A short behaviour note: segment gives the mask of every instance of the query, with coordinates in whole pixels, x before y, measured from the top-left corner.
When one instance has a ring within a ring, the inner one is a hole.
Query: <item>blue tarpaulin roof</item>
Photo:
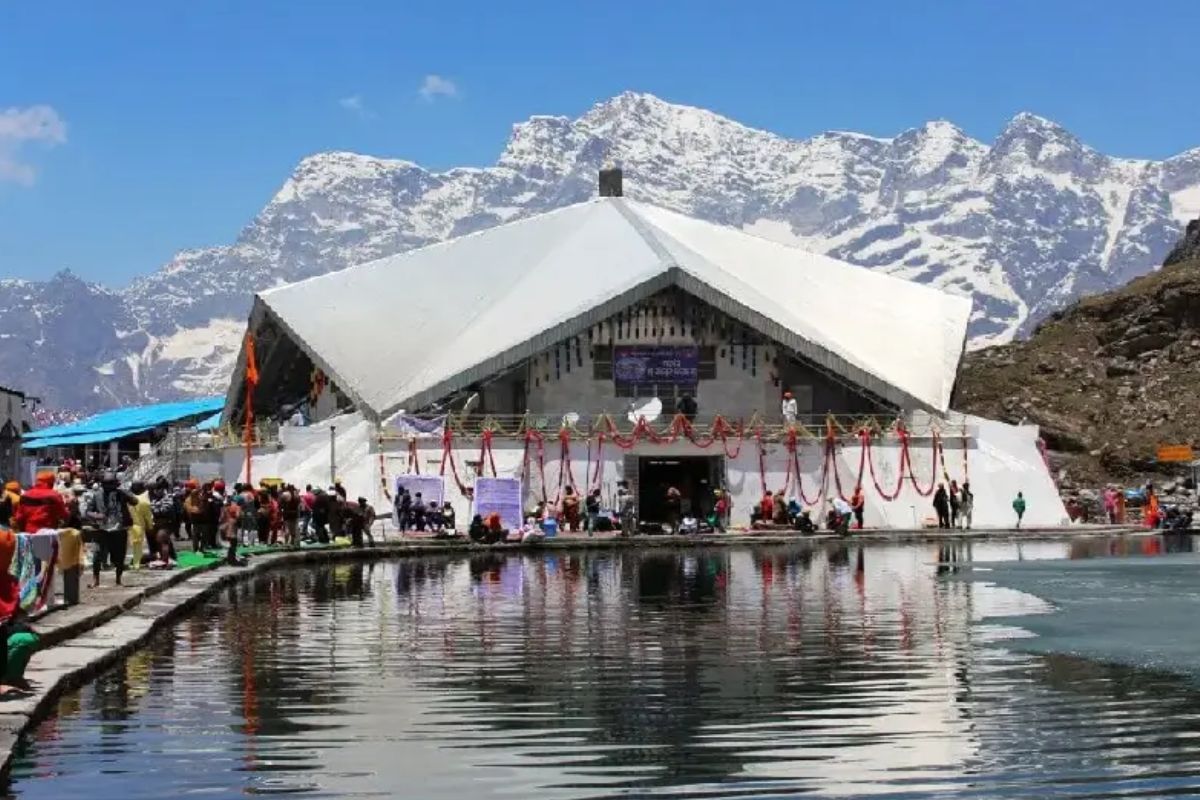
[[[212,397],[204,399],[126,408],[105,412],[77,422],[36,430],[24,436],[23,450],[62,445],[106,442],[189,418],[210,415],[221,410],[224,404],[224,397]]]
[[[137,427],[113,431],[71,434],[60,436],[25,440],[22,445],[23,449],[38,449],[57,446],[105,442],[126,437],[153,428],[151,427]]]
[[[222,414],[219,410],[218,412],[208,417],[201,421],[195,426],[198,431],[210,431],[219,428]]]

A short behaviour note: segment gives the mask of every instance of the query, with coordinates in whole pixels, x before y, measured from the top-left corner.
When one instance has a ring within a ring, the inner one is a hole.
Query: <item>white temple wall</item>
[[[909,457],[921,490],[932,482],[970,480],[975,497],[975,528],[1010,528],[1016,520],[1011,505],[1017,491],[1023,491],[1027,502],[1025,527],[1062,525],[1067,515],[1038,449],[1036,429],[969,417],[972,435],[963,467],[963,441],[954,436],[944,439],[945,471],[934,474],[930,439],[913,439]],[[570,469],[580,490],[592,485],[599,464],[599,483],[606,507],[611,506],[619,480],[637,478],[626,474],[626,456],[720,456],[725,458],[725,481],[733,499],[732,525],[747,526],[752,506],[762,497],[764,487],[755,440],[728,441],[726,454],[718,441],[706,450],[682,439],[670,444],[639,443],[629,452],[607,440],[598,453],[594,442],[589,456],[587,443],[575,438],[570,443]],[[365,496],[382,513],[391,506],[382,489],[378,442],[375,427],[354,414],[335,417],[337,474],[352,497]],[[285,430],[283,449],[254,455],[253,478],[277,477],[296,484],[329,485],[330,473],[329,424]],[[908,529],[924,527],[934,516],[930,498],[918,493],[907,476],[897,499],[884,500],[876,489],[869,468],[864,470],[865,514],[867,527]],[[815,517],[822,517],[837,489],[832,474],[822,495],[823,442],[804,438],[799,445],[800,487]],[[878,482],[889,495],[895,490],[901,451],[897,440],[874,441],[871,454]],[[492,442],[496,471],[500,477],[520,477],[523,472],[523,442],[497,438]],[[763,459],[766,487],[773,492],[784,487],[788,470],[786,445],[775,442],[765,445]],[[861,452],[857,441],[840,441],[835,458],[844,494],[849,496],[855,485]],[[557,433],[546,434],[544,454],[545,495],[556,498],[563,464]],[[475,480],[480,454],[479,438],[456,441],[452,450],[460,479],[468,486]],[[408,472],[408,441],[385,441],[383,464],[389,490],[397,475]],[[437,475],[443,457],[440,439],[418,440],[419,472]],[[536,447],[531,446],[529,472],[523,484],[526,504],[531,507],[543,494],[542,472],[537,468]],[[459,490],[447,466],[444,491],[461,521],[470,520],[470,502]],[[244,450],[232,449],[225,453],[225,480],[230,483],[244,479]],[[800,496],[793,479],[787,497]],[[562,483],[570,483],[564,470]]]
[[[934,472],[931,439],[914,439],[910,445],[910,459],[919,489],[927,492],[931,484],[953,480],[961,484],[969,479],[975,497],[974,528],[1009,528],[1016,521],[1011,505],[1017,491],[1024,491],[1028,506],[1024,526],[1057,526],[1065,523],[1066,515],[1056,489],[1037,448],[1037,429],[971,418],[977,437],[969,441],[963,465],[963,440],[953,437],[943,439],[945,463]],[[598,455],[594,441],[590,461],[586,443],[574,438],[570,443],[570,469],[579,488],[596,485],[595,474],[599,463],[599,484],[606,507],[612,504],[618,481],[637,477],[626,474],[626,457],[719,456],[725,457],[725,480],[733,500],[732,524],[736,527],[749,525],[751,507],[761,499],[764,488],[755,441],[728,441],[729,459],[718,442],[705,450],[683,440],[661,445],[642,441],[626,452],[608,440]],[[877,491],[868,466],[863,470],[866,527],[901,529],[921,528],[935,521],[931,496],[922,496],[907,475],[897,498],[886,501]],[[814,517],[823,516],[837,490],[832,472],[822,495],[823,443],[810,439],[799,442],[800,488]],[[872,444],[871,458],[880,487],[889,495],[895,492],[901,456],[898,440],[890,439]],[[843,493],[849,497],[857,481],[861,450],[856,441],[839,441],[835,459]],[[496,472],[502,477],[522,476],[524,446],[518,441],[496,439],[493,444]],[[767,487],[773,492],[783,488],[788,474],[786,445],[772,442],[764,447],[763,464]],[[561,464],[559,439],[552,433],[546,436],[544,454],[545,495],[552,499],[558,496]],[[478,439],[453,447],[459,478],[468,486],[473,479],[481,450]],[[536,448],[531,445],[529,475],[523,484],[527,508],[543,496],[543,481],[537,466]],[[418,445],[421,472],[436,475],[442,460],[441,442],[427,440]],[[389,481],[407,469],[407,443],[388,443]],[[470,511],[469,502],[458,490],[447,468],[446,494],[462,520]],[[786,496],[801,498],[794,479]],[[571,483],[564,471],[562,484]]]

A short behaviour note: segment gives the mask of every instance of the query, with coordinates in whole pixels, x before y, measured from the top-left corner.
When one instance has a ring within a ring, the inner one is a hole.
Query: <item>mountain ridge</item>
[[[673,104],[648,94],[625,91],[576,117],[537,115],[515,124],[493,166],[428,170],[409,160],[334,150],[307,155],[231,244],[179,251],[165,266],[117,291],[84,283],[27,282],[9,295],[30,297],[25,303],[0,303],[0,362],[19,384],[56,406],[82,409],[223,391],[253,292],[399,252],[592,197],[600,166],[621,164],[630,197],[974,297],[973,346],[1007,341],[1074,298],[1120,285],[1160,264],[1188,218],[1200,214],[1200,147],[1161,161],[1112,158],[1086,145],[1061,125],[1026,111],[1012,117],[991,145],[972,138],[948,120],[934,120],[887,138],[835,130],[804,139],[789,139],[692,106]],[[57,305],[92,301],[103,314],[89,321],[91,341],[85,345]],[[81,368],[62,374],[42,364],[39,354],[47,347]],[[60,320],[46,335],[27,339],[31,318]]]
[[[1200,392],[1200,221],[1196,221],[1163,269],[1137,278],[1122,287],[1082,299],[1048,317],[1029,339],[970,353],[964,362],[956,392],[956,406],[967,412],[1014,423],[1027,422],[1039,425],[1062,484],[1094,488],[1108,480],[1132,486],[1158,474],[1176,475],[1188,465],[1159,464],[1155,459],[1158,445],[1187,444],[1200,447],[1200,412],[1184,399]]]

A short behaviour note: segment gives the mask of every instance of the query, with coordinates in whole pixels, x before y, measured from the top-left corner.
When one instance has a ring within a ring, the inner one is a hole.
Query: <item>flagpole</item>
[[[252,390],[248,385],[247,389],[246,408],[246,418],[244,434],[246,483],[253,486],[252,475],[253,426],[252,395]]]
[[[253,487],[252,472],[252,458],[254,434],[254,427],[253,396],[259,377],[256,360],[254,336],[248,331],[245,342],[246,357],[245,378],[246,393],[245,402],[245,418],[244,435],[246,484]]]

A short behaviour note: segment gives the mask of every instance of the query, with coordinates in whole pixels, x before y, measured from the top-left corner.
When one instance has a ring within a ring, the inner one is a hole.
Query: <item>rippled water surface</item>
[[[905,797],[1037,797],[1194,796],[1200,793],[1200,690],[1183,678],[1014,649],[1013,631],[986,618],[1047,611],[1037,597],[981,583],[947,579],[948,562],[1163,552],[1162,539],[1066,544],[886,545],[450,557],[281,572],[234,589],[60,704],[17,753],[9,793],[24,799],[228,798],[284,792],[306,797]]]

